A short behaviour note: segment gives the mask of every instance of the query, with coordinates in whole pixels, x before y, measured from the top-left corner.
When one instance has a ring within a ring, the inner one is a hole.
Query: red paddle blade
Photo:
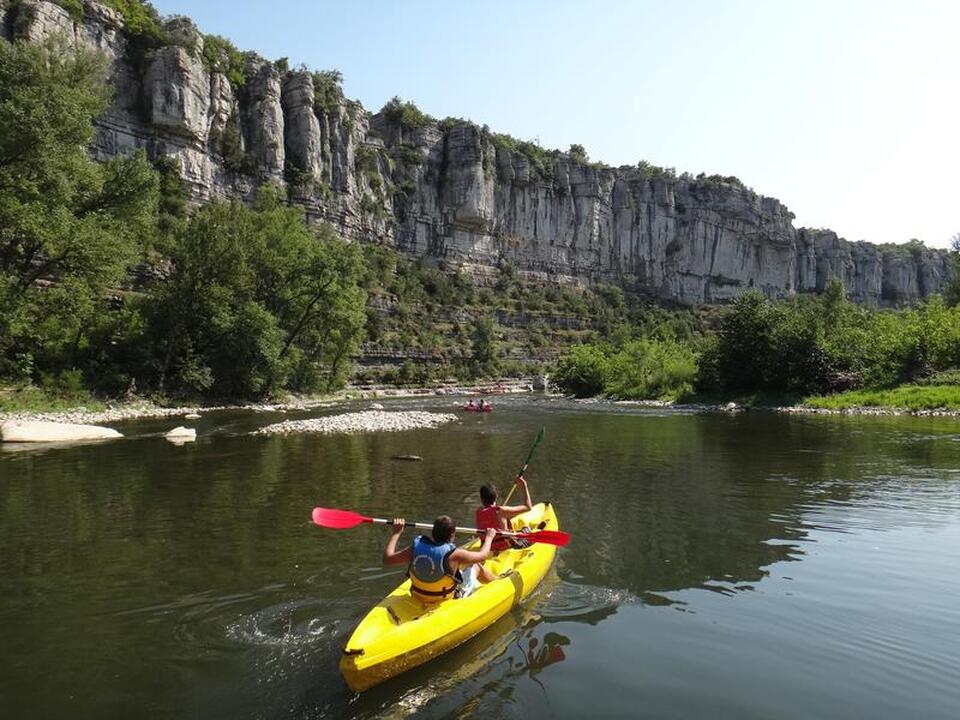
[[[562,547],[567,545],[570,540],[570,534],[563,531],[544,530],[528,533],[520,533],[515,536],[535,543],[544,543]]]
[[[372,522],[372,518],[366,517],[350,511],[318,507],[315,507],[312,512],[312,520],[318,526],[335,529],[346,529],[351,528],[366,522]]]

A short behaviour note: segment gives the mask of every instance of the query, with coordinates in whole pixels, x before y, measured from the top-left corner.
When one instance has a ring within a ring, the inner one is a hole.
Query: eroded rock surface
[[[81,20],[51,2],[0,0],[0,19],[6,13],[5,31],[39,42],[55,33],[106,53],[112,64],[111,81],[117,91],[112,105],[98,121],[93,156],[103,159],[144,147],[151,157],[169,156],[176,160],[195,200],[249,196],[261,181],[289,182],[291,195],[313,219],[327,221],[347,236],[364,241],[388,243],[408,253],[482,276],[507,260],[523,273],[550,281],[614,283],[670,302],[695,303],[727,300],[750,288],[776,298],[823,290],[832,278],[842,279],[852,298],[870,304],[911,303],[943,288],[947,274],[946,253],[919,247],[901,248],[846,241],[829,230],[795,229],[792,214],[780,201],[757,194],[732,178],[672,176],[644,166],[611,168],[580,161],[562,153],[528,152],[469,122],[430,122],[411,128],[392,116],[370,113],[348,98],[318,105],[310,73],[278,70],[274,63],[248,56],[245,82],[237,87],[202,60],[203,37],[189,21],[179,17],[166,23],[171,45],[141,56],[129,49],[120,14],[95,2],[86,2]]]

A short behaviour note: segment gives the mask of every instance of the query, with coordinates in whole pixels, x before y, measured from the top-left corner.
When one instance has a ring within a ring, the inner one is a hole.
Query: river
[[[177,420],[141,420],[115,425],[128,436],[113,442],[53,449],[20,446],[0,448],[0,704],[5,718],[365,718],[386,717],[576,718],[589,717],[709,718],[956,718],[960,708],[960,420],[945,418],[782,416],[770,413],[698,414],[533,397],[495,398],[496,411],[433,430],[346,436],[251,436],[250,430],[306,413],[214,412],[198,421],[198,442],[176,447],[161,437]],[[551,499],[572,540],[530,601],[452,653],[356,697],[336,671],[340,650],[359,619],[402,579],[402,569],[380,567],[385,528],[366,525],[342,532],[320,529],[308,521],[317,504],[425,521],[444,511],[467,524],[481,483],[493,478],[505,489],[541,425],[547,431],[527,473],[534,499]],[[451,410],[451,398],[387,401],[387,409]],[[420,454],[422,463],[393,460],[398,454]]]

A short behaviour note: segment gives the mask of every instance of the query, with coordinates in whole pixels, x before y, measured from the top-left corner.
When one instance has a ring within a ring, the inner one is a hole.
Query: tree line
[[[340,239],[326,226],[306,224],[302,210],[289,206],[281,188],[262,186],[251,207],[235,202],[214,202],[191,209],[174,163],[162,159],[152,164],[143,152],[97,164],[87,156],[95,119],[109,103],[106,60],[99,54],[70,46],[63,38],[40,44],[0,41],[0,380],[9,383],[36,383],[62,390],[92,389],[110,396],[130,392],[233,398],[265,397],[286,390],[313,392],[342,386],[362,337],[365,319],[364,262],[359,248]]]
[[[833,281],[821,296],[803,295],[788,301],[773,301],[754,291],[741,295],[700,332],[680,338],[667,324],[644,328],[618,342],[593,343],[574,348],[558,362],[556,381],[567,391],[581,396],[604,395],[621,398],[690,399],[705,395],[748,396],[765,395],[785,399],[836,393],[849,390],[890,388],[907,383],[959,384],[960,370],[960,307],[952,306],[938,295],[914,307],[895,309],[868,308],[847,300],[841,282]]]

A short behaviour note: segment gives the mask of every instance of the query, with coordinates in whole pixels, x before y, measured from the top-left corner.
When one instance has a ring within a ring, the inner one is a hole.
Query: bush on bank
[[[823,397],[847,391],[890,389],[906,383],[948,385],[941,379],[960,375],[960,308],[947,306],[939,295],[911,308],[893,310],[869,308],[848,301],[839,282],[831,284],[822,296],[804,296],[776,303],[757,293],[746,293],[735,300],[712,325],[691,339],[665,341],[644,336],[645,330],[637,329],[642,338],[620,346],[598,344],[575,347],[559,361],[556,381],[564,391],[580,396],[593,395],[642,399],[685,396],[691,387],[710,396]],[[911,406],[942,401],[950,404],[953,390],[926,390],[847,397],[852,399],[883,398],[883,404],[897,400]],[[824,408],[827,400],[817,399],[810,402]]]

